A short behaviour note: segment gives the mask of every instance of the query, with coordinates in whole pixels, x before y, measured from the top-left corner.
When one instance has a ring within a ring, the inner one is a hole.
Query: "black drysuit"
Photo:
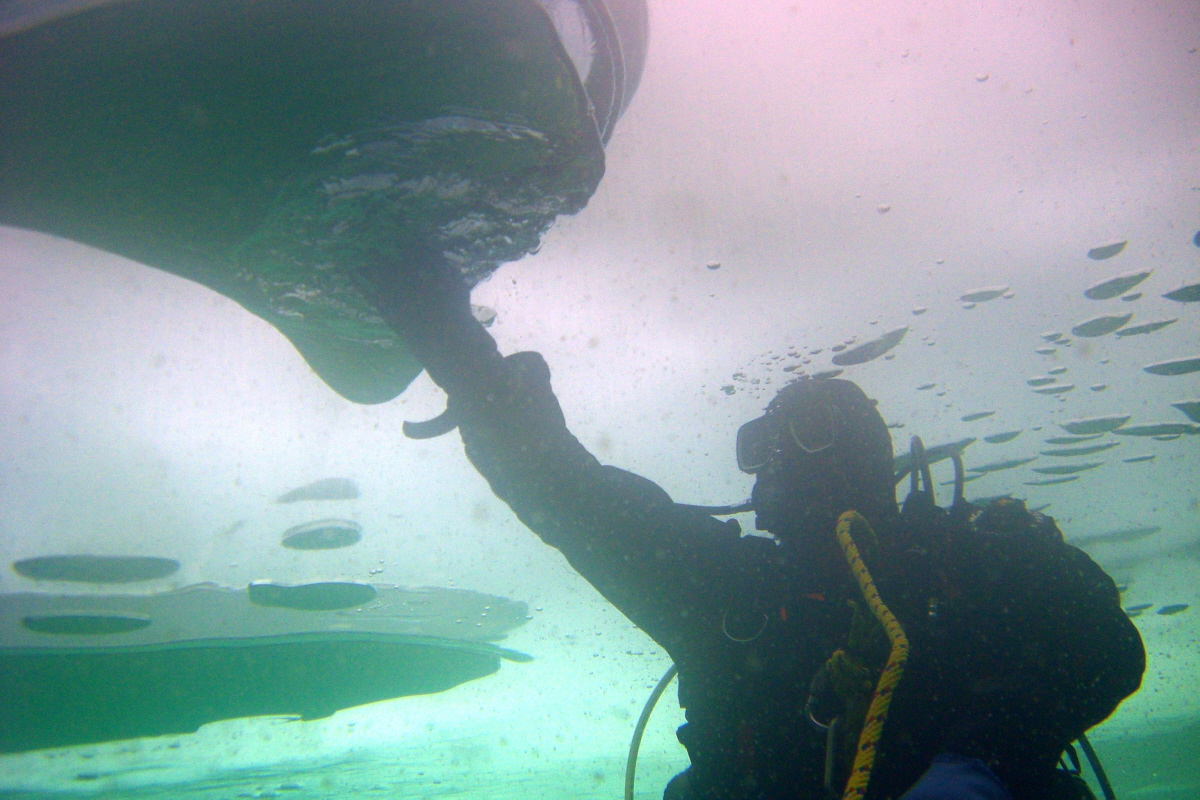
[[[408,335],[433,378],[446,389],[469,457],[500,498],[546,543],[558,549],[601,594],[668,652],[679,668],[679,698],[688,722],[677,733],[693,764],[677,786],[687,799],[824,800],[825,735],[809,723],[804,712],[810,681],[834,649],[844,645],[858,589],[843,564],[817,543],[740,536],[737,526],[676,505],[661,487],[637,475],[599,463],[567,430],[542,357],[529,352],[502,360],[486,332],[437,309],[415,323],[412,308],[389,319]],[[1059,751],[1082,731],[1106,717],[1139,684],[1145,659],[1139,635],[1121,609],[1114,583],[1083,552],[1064,544],[1051,519],[1008,508],[996,532],[965,536],[955,558],[930,559],[951,521],[921,495],[883,530],[875,569],[881,593],[908,631],[913,651],[883,735],[868,798],[900,797],[940,751],[982,758],[1020,798],[1046,797]],[[943,600],[935,619],[928,612],[931,591]]]

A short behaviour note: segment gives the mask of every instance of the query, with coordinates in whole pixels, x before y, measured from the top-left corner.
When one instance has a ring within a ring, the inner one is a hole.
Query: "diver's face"
[[[756,527],[784,539],[808,533],[823,535],[831,532],[839,514],[852,508],[869,515],[886,516],[895,511],[892,495],[890,435],[873,402],[851,382],[834,379],[824,382],[797,382],[781,390],[762,417],[749,421],[737,431],[737,461],[740,469],[757,477],[751,496],[756,513]]]
[[[793,528],[809,529],[818,521],[813,515],[824,516],[825,480],[832,465],[827,462],[835,457],[836,448],[837,414],[830,404],[808,397],[806,402],[774,403],[763,416],[745,424],[738,430],[737,455],[739,469],[757,475],[752,497],[756,513],[756,528],[780,535]]]
[[[794,517],[797,509],[793,507],[796,500],[796,492],[789,490],[791,484],[777,462],[773,461],[758,472],[751,495],[752,504],[755,510],[755,528],[761,531],[774,531],[782,529],[783,521]]]
[[[756,514],[756,528],[785,538],[792,532],[817,530],[835,517],[831,505],[830,478],[836,471],[836,466],[825,463],[825,453],[806,453],[785,439],[772,458],[757,471],[751,497]]]

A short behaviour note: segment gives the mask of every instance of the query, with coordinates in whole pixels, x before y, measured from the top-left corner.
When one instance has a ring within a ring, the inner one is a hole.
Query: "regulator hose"
[[[633,800],[637,757],[642,737],[649,719],[657,702],[668,685],[678,672],[677,666],[673,663],[660,679],[645,703],[638,721],[635,727],[628,754],[625,775],[625,789],[624,794],[625,800]]]

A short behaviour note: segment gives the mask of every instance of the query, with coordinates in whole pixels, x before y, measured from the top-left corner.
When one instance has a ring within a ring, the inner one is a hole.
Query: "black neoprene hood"
[[[759,473],[753,493],[759,528],[778,533],[796,523],[804,527],[826,524],[845,510],[853,509],[876,521],[896,514],[890,433],[875,404],[856,384],[845,379],[801,379],[785,386],[769,404],[766,414],[781,426],[780,447],[773,464]],[[804,451],[785,430],[789,419],[796,421],[800,427],[815,419],[815,425],[833,424],[832,445],[813,453]]]

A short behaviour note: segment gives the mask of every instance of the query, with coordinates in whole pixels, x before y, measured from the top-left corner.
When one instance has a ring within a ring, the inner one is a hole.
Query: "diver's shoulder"
[[[1063,537],[1054,518],[1039,511],[1030,511],[1022,499],[1007,497],[992,499],[975,507],[967,519],[971,532],[987,536],[1031,538],[1046,543],[1063,544]]]

